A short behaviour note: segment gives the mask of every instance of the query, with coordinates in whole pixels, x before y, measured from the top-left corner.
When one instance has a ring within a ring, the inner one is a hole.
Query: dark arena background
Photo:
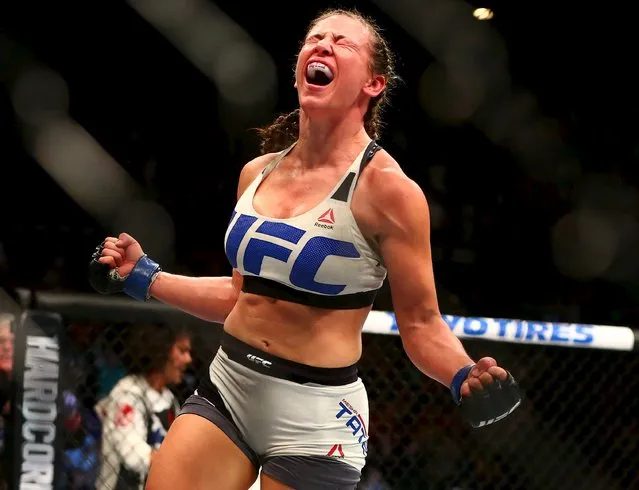
[[[489,354],[513,372],[523,390],[524,404],[510,417],[483,430],[467,427],[444,387],[418,373],[405,356],[394,324],[389,289],[380,294],[365,327],[361,375],[369,392],[371,408],[369,454],[360,490],[623,490],[639,488],[639,358],[634,350],[639,294],[639,127],[636,24],[629,3],[616,0],[591,9],[581,2],[524,1],[390,0],[332,3],[312,1],[291,3],[194,0],[58,1],[13,0],[0,6],[1,329],[3,396],[2,485],[11,490],[108,488],[98,480],[102,428],[95,406],[129,370],[144,368],[145,352],[130,349],[131,333],[148,325],[188,327],[193,333],[193,363],[173,392],[181,403],[206,372],[222,330],[154,302],[136,303],[123,296],[103,297],[90,290],[86,273],[89,256],[105,236],[125,231],[136,237],[164,270],[191,275],[229,275],[222,239],[234,202],[241,165],[260,153],[256,129],[297,106],[292,69],[308,21],[329,6],[354,7],[378,20],[397,55],[402,83],[394,93],[381,143],[424,190],[430,205],[434,265],[441,310],[474,359]],[[26,428],[34,416],[50,425],[50,438],[34,439]],[[48,383],[38,398],[33,398],[33,383]],[[150,335],[144,348],[153,351],[155,336]]]

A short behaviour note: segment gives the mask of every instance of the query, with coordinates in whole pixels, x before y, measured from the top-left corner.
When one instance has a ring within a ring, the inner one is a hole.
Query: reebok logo
[[[336,456],[334,457],[344,458],[344,454],[342,446],[342,444],[334,444],[327,454],[327,456]]]
[[[329,208],[319,217],[314,225],[316,227],[332,230],[334,228],[335,220],[333,208]]]
[[[248,360],[257,364],[261,365],[266,368],[270,368],[272,366],[272,362],[268,361],[257,356],[252,354],[247,354],[246,356]]]

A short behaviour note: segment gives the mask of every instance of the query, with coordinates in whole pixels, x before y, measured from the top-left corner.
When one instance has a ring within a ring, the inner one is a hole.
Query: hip
[[[354,467],[362,465],[367,450],[369,411],[367,391],[354,365],[341,368],[320,368],[303,365],[273,356],[252,347],[224,333],[221,345],[210,367],[210,383],[220,394],[235,424],[257,454],[271,456],[286,454],[305,454],[328,455],[334,446],[355,457]],[[207,397],[207,389],[203,386],[197,390],[201,396]]]

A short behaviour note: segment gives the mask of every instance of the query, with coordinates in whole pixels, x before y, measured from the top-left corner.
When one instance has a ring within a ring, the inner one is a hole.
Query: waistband
[[[338,368],[325,368],[310,366],[271,355],[245,343],[223,331],[221,339],[221,347],[230,359],[254,371],[270,376],[300,384],[312,383],[330,386],[341,386],[355,382],[358,378],[358,371],[356,365]]]

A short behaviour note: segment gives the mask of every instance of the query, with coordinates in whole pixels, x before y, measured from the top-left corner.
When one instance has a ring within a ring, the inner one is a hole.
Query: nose
[[[325,38],[318,41],[315,46],[315,51],[320,54],[326,55],[330,55],[332,52],[332,45],[330,41]]]

